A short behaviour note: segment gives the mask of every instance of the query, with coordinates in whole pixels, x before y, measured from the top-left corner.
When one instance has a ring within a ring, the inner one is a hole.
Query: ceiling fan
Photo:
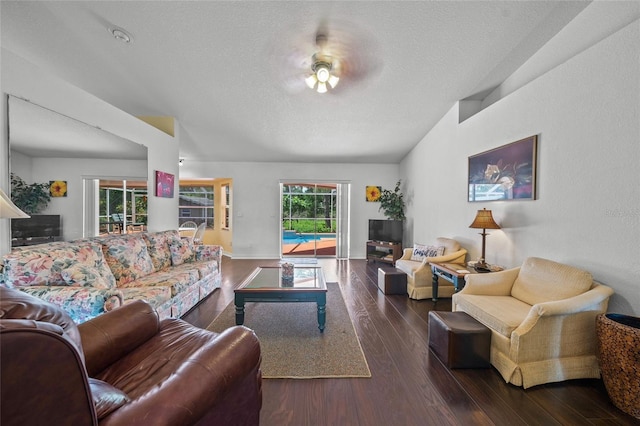
[[[319,93],[325,93],[336,88],[339,81],[341,89],[374,74],[380,68],[381,62],[376,52],[377,46],[373,38],[360,29],[351,24],[340,24],[332,23],[330,32],[328,25],[322,24],[315,32],[314,37],[295,35],[287,37],[292,43],[277,43],[273,52],[278,74],[287,88],[297,91],[307,87],[315,90]]]
[[[319,32],[316,36],[316,41],[319,51],[312,56],[311,74],[304,81],[310,89],[317,87],[317,93],[327,93],[327,83],[332,89],[336,87],[340,78],[336,75],[339,70],[340,63],[338,58],[334,58],[326,51],[327,43],[327,35]],[[335,61],[335,70],[334,68]]]

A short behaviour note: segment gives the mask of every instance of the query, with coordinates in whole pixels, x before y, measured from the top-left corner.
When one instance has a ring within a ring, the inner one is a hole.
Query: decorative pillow
[[[103,252],[108,265],[117,281],[117,285],[120,286],[154,272],[154,265],[148,253],[146,241],[141,236],[130,237],[124,236],[119,238],[107,239],[103,242]]]
[[[419,244],[414,244],[412,255],[410,260],[417,261],[422,261],[426,258],[442,256],[444,254],[445,248],[444,246],[423,245]]]
[[[131,401],[127,394],[107,383],[97,379],[88,378],[91,391],[93,402],[95,406],[98,420],[102,419],[118,408]]]
[[[180,265],[186,262],[193,262],[195,258],[192,241],[190,240],[181,239],[175,240],[170,244],[171,257],[172,263],[175,266]]]
[[[101,289],[109,289],[113,288],[107,279],[103,278],[98,270],[93,267],[81,264],[75,264],[68,268],[61,271],[62,279],[70,286],[91,287]]]
[[[179,236],[175,230],[175,235],[170,231],[163,231],[161,232],[157,232],[144,234],[144,238],[146,239],[147,243],[148,252],[152,260],[155,270],[157,271],[171,267],[171,254],[169,248],[169,244],[175,239],[179,239]]]

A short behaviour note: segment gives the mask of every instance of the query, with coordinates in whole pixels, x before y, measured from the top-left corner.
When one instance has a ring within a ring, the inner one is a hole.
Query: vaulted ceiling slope
[[[169,1],[1,1],[1,46],[133,115],[173,115],[180,123],[181,156],[187,159],[218,161],[262,161],[398,163],[460,98],[480,97],[501,83],[579,13],[589,2],[539,1],[427,1],[421,2],[299,1],[285,2]],[[344,74],[337,87],[322,95],[304,86],[304,69],[317,49],[315,38],[320,27],[345,54],[352,72]],[[133,38],[129,44],[117,41],[107,29],[116,26],[125,29]]]

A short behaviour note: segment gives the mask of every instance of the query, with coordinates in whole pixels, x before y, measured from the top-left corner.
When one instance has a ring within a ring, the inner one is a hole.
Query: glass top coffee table
[[[235,291],[235,311],[236,325],[244,324],[245,302],[316,302],[317,308],[318,327],[322,333],[325,327],[326,319],[326,299],[327,289],[321,267],[315,266],[294,266],[293,271],[293,281],[282,281],[282,267],[259,267],[254,270]]]

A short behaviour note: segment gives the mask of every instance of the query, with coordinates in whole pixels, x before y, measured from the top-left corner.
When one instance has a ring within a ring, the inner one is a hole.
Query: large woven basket
[[[636,418],[640,418],[640,318],[617,314],[601,314],[596,317],[597,347],[597,356],[605,387],[610,398],[616,407]]]

